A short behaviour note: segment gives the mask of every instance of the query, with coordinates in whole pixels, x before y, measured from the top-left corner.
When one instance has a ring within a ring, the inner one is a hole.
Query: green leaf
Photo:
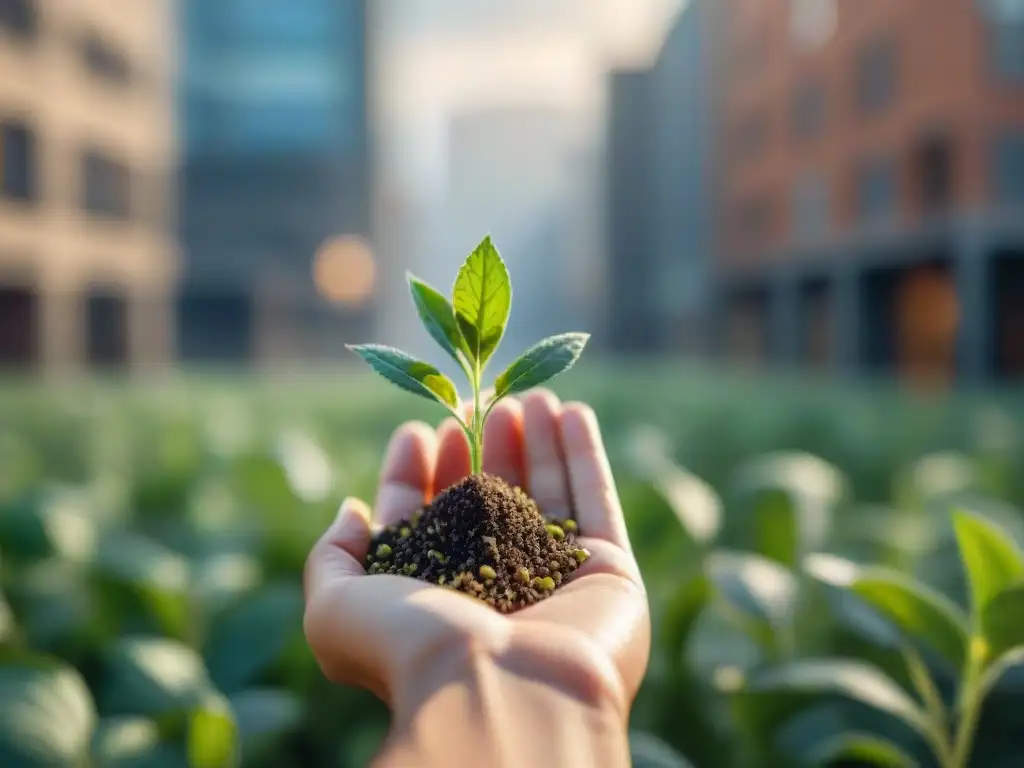
[[[455,384],[434,366],[416,359],[402,351],[388,346],[373,344],[364,345],[347,345],[349,349],[357,353],[379,374],[405,391],[439,402],[453,411],[457,411],[459,407],[459,400]]]
[[[289,582],[269,586],[218,616],[211,626],[203,654],[212,679],[220,690],[230,693],[250,683],[282,654],[290,641],[301,632],[303,601],[300,587]]]
[[[771,668],[751,676],[746,689],[756,693],[789,691],[815,695],[839,695],[888,714],[904,723],[912,729],[930,739],[934,737],[929,719],[925,713],[902,688],[879,668],[865,662],[844,659],[823,658],[799,660]]]
[[[459,365],[465,369],[465,363],[459,351],[463,342],[455,316],[454,309],[446,297],[431,286],[415,277],[412,273],[407,273],[410,289],[420,320],[430,335]]]
[[[633,730],[629,734],[629,741],[631,764],[635,768],[692,768],[692,764],[669,744],[651,733]]]
[[[1014,646],[1024,646],[1024,582],[1019,582],[996,594],[982,613],[982,632],[988,647],[989,658],[995,658]]]
[[[813,765],[828,766],[833,764],[851,762],[876,766],[880,768],[917,768],[918,763],[895,744],[883,738],[863,733],[847,733],[826,741],[812,751],[811,761]]]
[[[567,333],[545,339],[529,349],[500,374],[495,381],[495,399],[514,393],[525,391],[551,379],[572,367],[579,358],[590,337],[584,333]]]
[[[241,742],[245,748],[257,748],[293,729],[301,722],[303,715],[303,703],[292,691],[266,688],[251,688],[230,696],[231,709],[234,712]]]
[[[735,610],[753,620],[765,623],[777,630],[788,624],[795,609],[798,585],[794,575],[775,561],[754,554],[720,551],[712,554],[707,562],[708,575],[718,591]]]
[[[88,761],[90,744],[96,720],[94,704],[84,681],[76,670],[46,656],[25,654],[3,657],[0,661],[0,764],[6,768],[79,766]]]
[[[470,255],[459,271],[453,289],[453,306],[457,323],[462,335],[465,355],[482,369],[501,341],[508,321],[511,306],[512,288],[506,267],[488,235]]]
[[[141,717],[120,717],[101,720],[93,737],[92,746],[93,764],[99,768],[178,768],[185,763],[185,756],[175,744],[162,742],[159,723],[149,718]]]
[[[683,675],[684,669],[685,657],[691,633],[712,595],[711,586],[703,573],[699,573],[676,589],[666,607],[662,622],[662,645],[669,657],[670,664],[675,675]]]
[[[893,570],[882,567],[869,567],[861,571],[850,585],[850,589],[897,626],[906,637],[925,643],[936,651],[957,670],[961,669],[967,652],[968,630],[966,619],[952,601],[912,578]]]
[[[990,664],[982,676],[978,688],[978,695],[983,698],[995,687],[1006,672],[1013,667],[1024,665],[1024,644],[1005,651]]]
[[[960,553],[971,589],[972,605],[975,615],[981,616],[990,601],[1000,592],[1015,582],[1024,578],[1024,556],[1007,534],[991,522],[974,513],[962,511],[955,514],[953,522]]]
[[[108,673],[105,680],[100,699],[104,712],[111,714],[127,714],[155,716],[193,711],[199,705],[212,687],[202,660],[194,650],[179,642],[169,639],[150,637],[126,637],[118,641],[111,654]]]
[[[189,768],[230,768],[238,764],[237,743],[237,731],[233,717],[227,702],[218,695],[212,695],[207,697],[197,709],[190,714],[187,740]]]

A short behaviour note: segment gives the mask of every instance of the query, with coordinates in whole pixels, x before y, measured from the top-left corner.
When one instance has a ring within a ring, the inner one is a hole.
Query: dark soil
[[[549,597],[590,555],[576,543],[576,521],[551,521],[543,516],[535,503],[525,492],[492,475],[474,475],[442,492],[414,518],[388,527],[374,537],[365,563],[368,574],[400,574],[474,595],[505,614]]]

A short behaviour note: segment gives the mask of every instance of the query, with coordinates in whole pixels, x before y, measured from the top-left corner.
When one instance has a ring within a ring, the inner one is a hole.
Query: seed
[[[392,554],[392,550],[390,546],[386,544],[382,544],[378,546],[376,552],[376,556],[383,559],[388,557]]]
[[[518,572],[517,577],[525,584],[530,583],[531,575],[529,570],[525,568],[521,568]]]
[[[407,526],[403,526],[399,532],[400,538],[404,539],[408,538],[411,534],[411,529]]]
[[[445,583],[447,578],[445,574],[441,574],[439,578],[438,579],[438,584],[443,586]]]
[[[563,530],[559,525],[550,524],[545,527],[553,539],[558,540],[563,540],[565,535]]]
[[[404,572],[409,575],[415,574],[419,567],[414,563],[408,563],[403,566]]]
[[[581,548],[573,551],[573,554],[578,563],[581,564],[585,562],[589,558],[590,554],[588,550]]]
[[[376,574],[380,572],[381,568],[381,564],[375,561],[370,567],[368,573],[371,574]]]
[[[497,575],[494,569],[490,566],[486,565],[482,565],[479,570],[480,577],[486,580],[491,580],[495,579]]]
[[[568,520],[563,521],[562,526],[565,530],[571,533],[575,533],[577,530],[577,524],[575,520],[571,519],[566,519]]]
[[[553,578],[556,585],[561,584],[563,578],[561,572],[555,571],[553,574]]]
[[[552,572],[556,572],[560,570],[560,565],[557,561],[553,560],[549,562],[549,567]]]
[[[554,590],[555,586],[554,580],[550,577],[546,577],[542,578],[538,577],[533,579],[532,586],[536,589],[543,591],[547,591]]]

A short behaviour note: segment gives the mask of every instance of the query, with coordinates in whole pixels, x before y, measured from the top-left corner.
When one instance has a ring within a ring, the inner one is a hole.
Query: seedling
[[[486,421],[495,405],[506,396],[525,391],[549,380],[568,369],[578,360],[589,338],[587,333],[566,333],[544,339],[526,351],[495,378],[493,395],[485,407],[481,400],[484,373],[504,335],[511,309],[512,287],[507,268],[488,235],[468,257],[458,272],[450,301],[434,288],[412,275],[408,275],[410,290],[420,319],[429,334],[460,367],[470,385],[473,402],[472,417],[465,418],[455,383],[434,366],[393,347],[376,344],[348,345],[379,374],[403,390],[436,401],[447,408],[458,420],[469,442],[472,474],[481,474],[483,462],[483,432]]]

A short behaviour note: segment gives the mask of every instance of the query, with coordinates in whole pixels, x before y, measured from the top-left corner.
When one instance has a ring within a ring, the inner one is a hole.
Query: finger
[[[408,422],[397,429],[391,438],[384,461],[377,495],[374,507],[376,522],[383,526],[391,525],[412,516],[427,500],[432,488],[437,457],[437,437],[433,429],[421,422]]]
[[[469,445],[463,429],[453,416],[444,421],[438,429],[437,435],[438,443],[438,454],[433,489],[436,494],[457,483],[469,475],[471,468],[471,462]]]
[[[526,480],[532,497],[538,504],[543,513],[554,517],[565,518],[570,517],[571,503],[559,422],[561,403],[553,393],[547,390],[534,390],[523,397]]]
[[[564,406],[560,419],[562,438],[572,498],[581,535],[604,539],[631,551],[621,506],[596,416],[591,407],[581,403],[571,403]]]
[[[504,479],[510,486],[522,486],[525,481],[523,454],[523,416],[521,403],[517,399],[509,398],[496,404],[485,424],[483,446],[483,468],[484,472]]]
[[[313,547],[307,560],[303,576],[304,592],[308,601],[314,592],[324,589],[328,585],[348,577],[365,575],[363,564],[370,542],[370,511],[366,504],[359,499],[347,498],[342,504],[334,521]]]

